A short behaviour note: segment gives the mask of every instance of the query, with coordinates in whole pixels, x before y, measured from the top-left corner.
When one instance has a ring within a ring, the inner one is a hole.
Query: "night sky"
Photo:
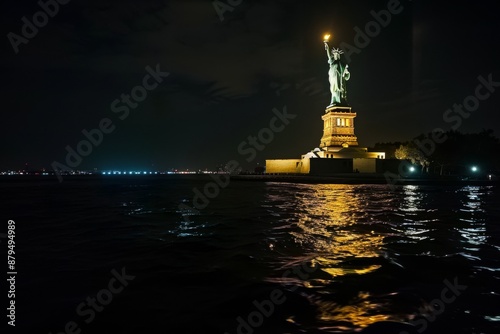
[[[270,158],[296,158],[319,145],[323,124],[321,116],[330,100],[327,59],[321,36],[328,31],[334,36],[330,46],[338,47],[342,42],[355,46],[356,27],[364,31],[367,23],[374,20],[370,12],[388,9],[388,1],[359,0],[343,1],[244,1],[224,13],[222,22],[211,1],[92,1],[74,0],[59,6],[59,10],[35,36],[20,44],[17,55],[8,36],[10,32],[22,36],[23,15],[31,22],[35,13],[42,9],[36,1],[17,0],[4,3],[2,12],[3,50],[0,63],[3,78],[0,154],[0,169],[48,168],[54,160],[65,165],[66,145],[75,148],[84,137],[81,130],[97,128],[102,119],[110,118],[114,132],[103,135],[102,142],[74,169],[128,169],[135,168],[162,170],[173,168],[212,169],[232,159],[240,161],[245,168],[252,168]],[[500,12],[496,1],[474,1],[446,2],[401,0],[401,13],[392,15],[390,23],[371,38],[369,44],[350,56],[349,102],[358,115],[354,124],[360,145],[371,146],[377,142],[409,140],[420,134],[438,128],[449,131],[454,123],[442,120],[445,111],[474,93],[481,76],[500,83]],[[297,116],[249,164],[238,152],[239,144],[269,125],[274,109],[284,110]],[[499,113],[500,93],[499,86],[457,129],[462,132],[475,132],[490,128],[500,137]],[[111,104],[138,85],[142,85],[148,67],[170,73],[127,115],[112,110]]]

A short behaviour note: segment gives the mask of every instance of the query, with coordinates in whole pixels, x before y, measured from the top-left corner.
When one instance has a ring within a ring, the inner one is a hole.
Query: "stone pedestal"
[[[324,124],[323,135],[320,144],[320,148],[331,147],[341,147],[345,148],[354,146],[354,147],[358,146],[357,138],[354,132],[354,118],[356,117],[356,113],[352,111],[352,108],[347,106],[330,106],[326,108],[325,113],[322,117]]]

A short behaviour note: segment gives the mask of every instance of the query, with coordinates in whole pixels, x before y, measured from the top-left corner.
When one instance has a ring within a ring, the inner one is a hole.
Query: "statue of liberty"
[[[343,51],[339,49],[333,48],[330,50],[328,43],[329,35],[326,35],[324,40],[325,48],[327,52],[328,60],[330,67],[328,74],[329,74],[330,89],[332,96],[330,105],[337,105],[348,106],[347,97],[347,92],[346,83],[350,78],[350,73],[348,70],[348,65],[344,64],[341,60],[341,54],[343,54]]]

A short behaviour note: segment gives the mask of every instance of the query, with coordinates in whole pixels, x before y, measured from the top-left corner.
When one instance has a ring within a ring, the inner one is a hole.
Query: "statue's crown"
[[[344,51],[339,48],[340,49],[334,48],[332,48],[332,53],[338,53],[340,55],[344,53]]]

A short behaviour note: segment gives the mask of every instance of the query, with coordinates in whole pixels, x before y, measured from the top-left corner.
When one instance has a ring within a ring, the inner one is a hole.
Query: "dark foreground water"
[[[197,213],[179,209],[179,203],[192,206],[193,186],[201,190],[210,179],[203,177],[179,177],[99,178],[67,179],[61,184],[46,179],[0,179],[2,232],[6,233],[7,219],[16,221],[16,263],[17,267],[16,306],[16,333],[299,333],[500,333],[500,191],[492,186],[398,186],[394,192],[386,185],[315,185],[233,181]],[[2,238],[2,253],[7,252]]]

